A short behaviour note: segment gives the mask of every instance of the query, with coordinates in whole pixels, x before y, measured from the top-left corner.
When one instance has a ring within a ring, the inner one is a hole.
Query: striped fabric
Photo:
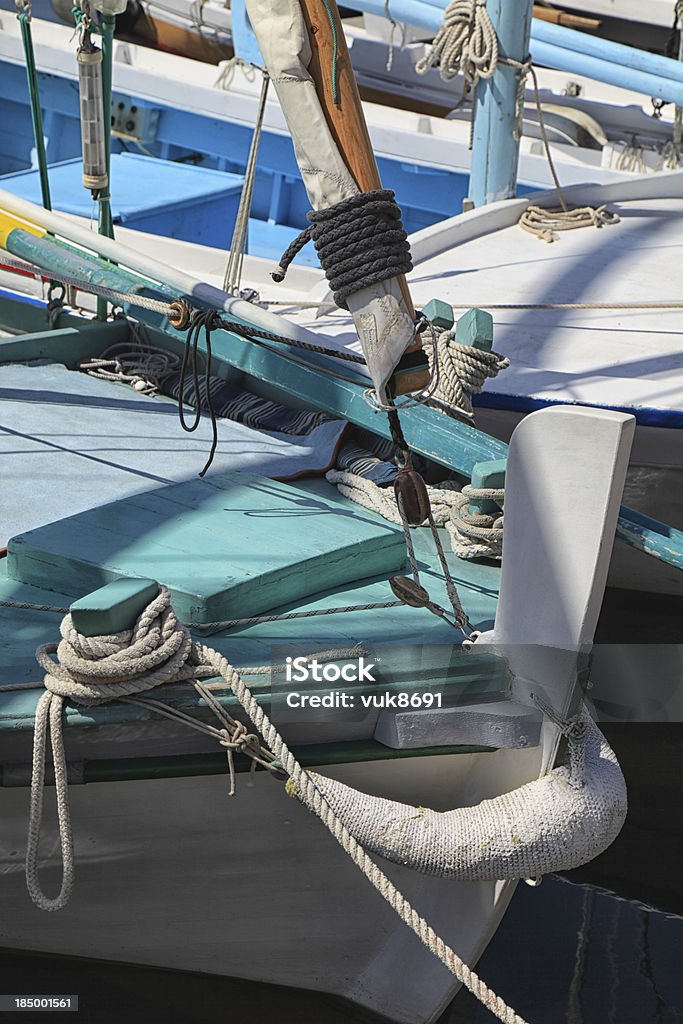
[[[249,393],[229,383],[220,377],[212,376],[210,380],[209,391],[216,416],[242,422],[250,428],[301,436],[309,434],[315,427],[334,418],[323,412],[293,409]],[[180,373],[174,373],[164,382],[163,391],[177,400],[180,396]],[[194,385],[191,376],[186,376],[184,387],[183,401],[193,407],[195,402]],[[199,386],[200,401],[203,410],[208,410],[205,381],[202,376]]]
[[[367,479],[381,487],[385,487],[392,483],[397,474],[397,468],[393,463],[382,460],[351,440],[342,446],[337,457],[336,468]]]

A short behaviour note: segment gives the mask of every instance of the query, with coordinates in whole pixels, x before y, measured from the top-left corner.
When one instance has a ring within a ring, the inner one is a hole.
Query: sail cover
[[[307,27],[299,0],[247,0],[246,7],[264,59],[279,98],[293,141],[297,160],[311,205],[316,210],[326,209],[360,191],[335,141],[314,81],[308,69],[312,59],[312,50]],[[388,400],[386,385],[406,349],[414,341],[414,323],[403,299],[398,280],[392,279],[362,289],[347,299],[377,396],[382,403]]]

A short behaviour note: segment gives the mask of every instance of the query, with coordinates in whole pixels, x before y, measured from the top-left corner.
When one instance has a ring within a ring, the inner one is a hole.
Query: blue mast
[[[475,207],[515,196],[519,150],[519,141],[516,137],[517,96],[522,70],[499,61],[493,78],[479,80],[476,86],[474,104],[474,122],[469,196]],[[509,58],[522,65],[528,58],[532,13],[532,0],[488,0],[487,9],[498,39],[500,57]]]

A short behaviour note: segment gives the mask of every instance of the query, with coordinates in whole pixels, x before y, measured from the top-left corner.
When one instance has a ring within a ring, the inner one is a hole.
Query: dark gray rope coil
[[[412,269],[409,243],[401,221],[401,212],[391,189],[377,189],[352,196],[324,210],[310,211],[307,216],[311,223],[285,250],[278,266],[271,276],[278,283],[282,281],[292,260],[309,240],[313,241],[319,259],[333,292],[336,305],[347,309],[346,301],[348,296],[379,282],[407,273]]]

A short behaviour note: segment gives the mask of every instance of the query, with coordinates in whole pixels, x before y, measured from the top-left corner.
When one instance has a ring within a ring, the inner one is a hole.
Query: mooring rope
[[[206,671],[225,680],[265,744],[258,747],[259,763],[275,771],[282,770],[288,777],[287,790],[296,794],[317,815],[337,842],[399,917],[464,986],[504,1024],[526,1024],[523,1019],[485,984],[481,978],[447,945],[354,838],[316,784],[313,776],[302,767],[236,670],[221,653],[194,642],[173,615],[165,588],[145,609],[130,632],[89,639],[76,631],[68,615],[62,624],[62,643],[39,648],[39,661],[46,669],[46,692],[37,705],[26,873],[28,890],[37,907],[51,912],[60,909],[67,904],[74,882],[73,837],[69,806],[67,772],[62,730],[63,704],[65,697],[89,704],[100,703],[182,678],[196,683],[197,672]],[[55,899],[46,898],[38,882],[37,867],[44,785],[46,744],[48,725],[51,733],[63,868],[61,891]],[[237,748],[254,758],[254,738],[238,723],[218,729],[229,752]],[[203,695],[215,712],[210,694],[204,689]],[[48,656],[56,650],[57,664]]]

